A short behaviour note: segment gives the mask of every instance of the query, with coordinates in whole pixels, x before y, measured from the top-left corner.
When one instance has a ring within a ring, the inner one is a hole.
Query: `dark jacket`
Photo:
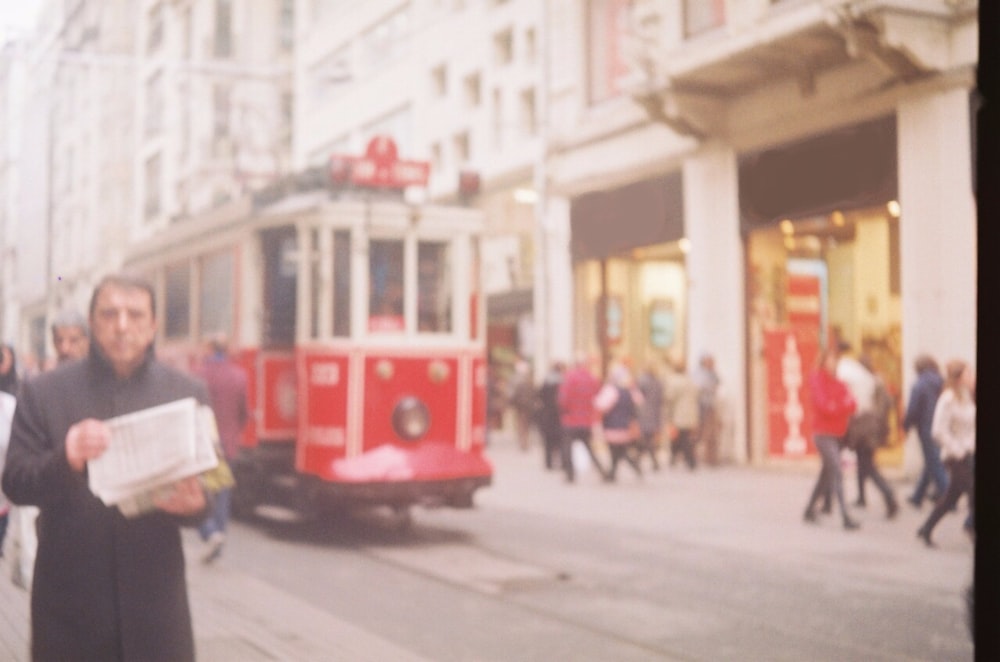
[[[540,430],[545,437],[559,439],[562,429],[560,419],[560,412],[558,400],[559,389],[562,382],[562,373],[552,369],[545,378],[539,390],[537,397],[540,405],[537,417],[537,423]]]
[[[200,518],[181,519],[159,511],[128,520],[115,508],[106,506],[89,491],[86,474],[73,472],[66,459],[64,443],[69,427],[86,418],[104,419],[191,396],[208,405],[204,385],[154,360],[151,351],[145,363],[128,379],[118,379],[94,347],[90,356],[24,382],[15,414],[6,465],[2,477],[3,490],[15,504],[39,506],[38,545],[31,602],[32,632],[31,643],[33,660],[159,660],[177,662],[194,658],[194,644],[186,587],[185,568],[179,524],[195,524]]]
[[[921,442],[933,447],[934,443],[931,430],[935,408],[943,387],[943,378],[936,370],[926,369],[920,372],[916,381],[911,388],[910,396],[903,422],[904,430],[908,432],[911,428],[916,428]]]

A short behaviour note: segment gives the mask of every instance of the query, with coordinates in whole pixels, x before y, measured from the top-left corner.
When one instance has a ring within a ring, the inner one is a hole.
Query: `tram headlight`
[[[392,416],[393,427],[399,436],[407,440],[414,440],[424,435],[430,427],[430,414],[426,405],[416,397],[403,397],[395,406]]]

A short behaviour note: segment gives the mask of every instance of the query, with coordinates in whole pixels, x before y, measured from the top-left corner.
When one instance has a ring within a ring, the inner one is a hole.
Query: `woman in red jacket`
[[[808,522],[816,522],[815,504],[818,500],[831,490],[836,496],[842,513],[844,528],[850,530],[860,527],[858,523],[850,518],[846,508],[840,464],[841,441],[846,431],[848,422],[856,407],[855,401],[844,383],[836,378],[836,368],[839,357],[835,349],[831,348],[821,351],[816,369],[809,378],[809,388],[812,406],[814,442],[822,461],[821,471],[806,508],[804,519]]]

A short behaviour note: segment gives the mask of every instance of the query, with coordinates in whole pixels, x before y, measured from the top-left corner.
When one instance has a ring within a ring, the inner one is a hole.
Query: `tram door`
[[[296,436],[298,424],[297,413],[297,383],[294,352],[297,292],[297,233],[294,227],[286,226],[262,231],[260,236],[263,261],[261,344],[254,378],[257,394],[258,420],[258,436],[261,441],[279,442],[290,447]]]

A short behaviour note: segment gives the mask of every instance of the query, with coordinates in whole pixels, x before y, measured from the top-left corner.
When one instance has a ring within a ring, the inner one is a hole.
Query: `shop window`
[[[190,269],[187,262],[168,266],[165,271],[165,309],[164,332],[166,339],[183,339],[189,337],[190,333]]]
[[[400,332],[404,330],[404,277],[403,273],[404,245],[401,240],[374,240],[370,242],[369,255],[369,330],[379,332]]]
[[[199,285],[199,331],[202,337],[215,333],[232,334],[234,317],[234,258],[232,250],[228,250],[201,258]]]
[[[418,249],[417,279],[418,297],[418,329],[422,332],[448,332],[452,331],[451,310],[452,298],[450,252],[448,242],[420,242]]]

